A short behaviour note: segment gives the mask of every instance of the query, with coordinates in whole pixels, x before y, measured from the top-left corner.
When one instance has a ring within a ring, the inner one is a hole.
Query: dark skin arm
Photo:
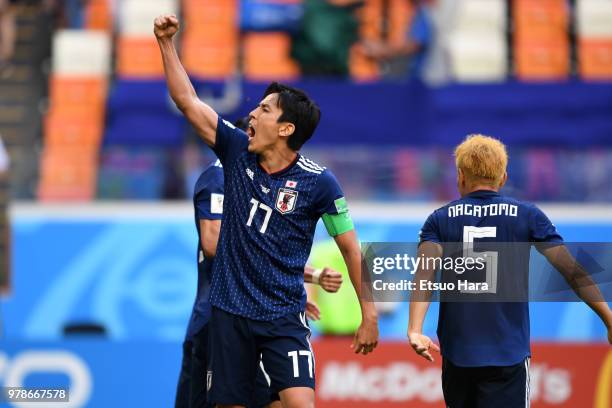
[[[434,282],[436,270],[432,268],[427,269],[426,266],[430,266],[429,263],[421,262],[415,274],[414,282],[418,283],[410,298],[409,322],[407,334],[411,346],[417,354],[430,361],[435,361],[430,351],[440,352],[439,347],[427,336],[423,335],[423,324],[429,307],[432,294],[431,291],[417,289],[421,280]],[[418,251],[418,255],[427,258],[438,258],[442,256],[442,248],[440,244],[426,241],[419,245]]]
[[[589,274],[575,259],[568,250],[565,245],[548,246],[537,245],[536,247],[561,274],[579,298],[587,304],[599,317],[606,326],[608,333],[608,341],[612,345],[612,312],[608,304],[605,300],[598,286],[592,279]]]

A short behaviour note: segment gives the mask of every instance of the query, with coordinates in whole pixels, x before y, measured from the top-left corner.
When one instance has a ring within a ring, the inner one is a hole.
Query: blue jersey
[[[338,214],[338,206],[344,202],[343,193],[332,173],[300,155],[285,169],[269,175],[259,164],[256,154],[248,152],[248,139],[245,133],[219,117],[214,150],[222,163],[225,177],[224,215],[214,267],[211,291],[211,305],[233,314],[256,320],[272,320],[291,313],[301,312],[305,309],[306,295],[303,283],[303,270],[310,252],[317,222],[323,214]]]
[[[198,271],[197,294],[188,326],[186,338],[190,339],[208,322],[211,313],[210,296],[210,288],[213,259],[205,258],[203,253],[200,230],[200,220],[221,220],[223,207],[224,188],[223,171],[220,162],[218,161],[210,166],[201,174],[196,183],[194,190],[193,199],[195,222],[198,235],[197,260]]]
[[[527,302],[489,302],[485,303],[471,302],[440,302],[438,332],[442,355],[456,365],[465,367],[484,366],[507,366],[517,364],[530,355],[529,311]],[[496,242],[507,243],[562,242],[562,238],[544,213],[534,205],[502,196],[495,191],[483,191],[474,192],[437,210],[429,216],[421,231],[420,240],[442,243],[449,242]],[[528,273],[529,261],[529,244],[517,245],[522,254],[514,254],[513,267],[504,267],[504,262],[499,263],[500,269],[496,278],[497,282],[503,281],[505,274]],[[511,275],[508,280],[515,280]]]

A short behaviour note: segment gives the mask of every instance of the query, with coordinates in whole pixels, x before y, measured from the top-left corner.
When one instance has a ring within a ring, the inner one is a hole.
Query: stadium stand
[[[159,13],[174,12],[181,16],[182,29],[178,40],[180,56],[201,94],[222,101],[222,112],[232,118],[249,112],[239,101],[256,97],[262,84],[273,79],[296,82],[309,81],[293,58],[292,37],[299,28],[294,22],[299,18],[300,0],[277,1],[127,0],[119,2],[92,0],[85,4],[82,30],[56,32],[49,82],[49,108],[44,121],[44,146],[38,162],[41,167],[38,188],[32,186],[32,165],[21,165],[28,160],[13,160],[13,166],[23,171],[11,171],[13,196],[33,195],[45,199],[90,199],[104,196],[118,173],[126,170],[126,156],[151,167],[133,169],[138,176],[126,185],[164,186],[166,174],[175,172],[175,156],[185,149],[186,124],[168,103],[163,78],[163,67],[157,45],[151,34],[151,22]],[[567,140],[571,128],[563,116],[554,122],[560,125],[538,130],[534,125],[544,112],[562,112],[562,107],[549,98],[522,115],[522,121],[508,121],[498,115],[515,111],[510,94],[536,92],[537,88],[521,87],[508,81],[514,76],[521,82],[557,82],[577,76],[589,82],[612,79],[612,30],[608,22],[612,13],[609,1],[599,0],[514,0],[432,1],[436,31],[436,45],[447,58],[438,62],[449,66],[450,87],[386,86],[388,66],[367,58],[362,49],[364,39],[399,44],[406,40],[414,10],[411,2],[403,0],[371,0],[354,9],[359,34],[347,57],[348,74],[353,83],[366,83],[381,102],[395,101],[393,106],[380,106],[389,115],[401,115],[415,125],[408,140],[413,144],[447,143],[448,135],[464,132],[470,116],[477,117],[496,134],[505,129],[524,144],[529,140]],[[0,130],[12,155],[22,157],[39,155],[30,147],[17,152],[15,141],[31,143],[41,131],[36,126],[41,95],[25,90],[25,83],[41,73],[41,56],[30,65],[19,66],[10,85],[2,85],[1,99],[21,100],[25,103],[8,107],[0,112]],[[366,123],[354,128],[335,108],[342,105],[333,102],[322,125],[323,140],[333,145],[355,137],[367,145],[374,140],[393,144],[392,131],[384,124],[375,128]],[[593,115],[582,117],[574,126],[594,130],[606,100],[604,91],[591,92],[584,83],[568,84],[549,90],[557,95],[572,91],[578,110],[579,99],[589,106]],[[356,100],[363,91],[340,78],[329,78],[337,100]],[[405,163],[390,167],[392,189],[386,196],[405,189]],[[85,159],[51,169],[54,155],[62,155],[64,146]],[[471,116],[453,101],[463,95],[484,98],[482,104],[473,105]],[[401,162],[405,157],[424,179],[420,155],[402,153],[388,162]],[[81,183],[98,178],[103,190],[93,180],[87,187],[60,194],[52,185]],[[426,183],[422,180],[412,181],[420,188],[407,187],[408,196],[423,197]],[[521,173],[530,171],[530,153],[519,149]],[[328,96],[327,88],[312,83],[307,86],[324,102]],[[591,143],[602,143],[604,129],[583,136]],[[36,37],[31,24],[18,32],[23,40]],[[143,198],[161,197],[162,187],[140,192]],[[370,186],[382,186],[366,194],[378,196],[387,183],[373,180]],[[243,84],[225,100],[227,82]],[[575,197],[557,190],[544,197]],[[497,113],[487,108],[495,97],[499,100]],[[142,189],[118,189],[114,199],[129,191]],[[414,107],[410,112],[404,112],[402,100]],[[25,7],[33,20],[38,9]],[[92,38],[104,38],[104,45],[95,45]],[[487,84],[488,88],[469,88],[473,84]],[[605,195],[594,190],[588,196],[597,197]],[[435,125],[430,118],[447,118]],[[148,173],[155,182],[143,182]],[[32,130],[23,133],[20,123]],[[26,54],[18,47],[17,56]],[[445,14],[443,21],[436,14]]]
[[[547,0],[534,2],[529,0],[518,0],[513,3],[514,29],[514,40],[513,44],[515,71],[517,77],[522,80],[556,80],[568,78],[570,71],[570,49],[568,29],[569,11],[565,0]]]
[[[41,163],[41,172],[38,196],[40,200],[90,200],[96,197],[98,156],[104,125],[105,105],[111,61],[111,44],[109,35],[101,31],[73,30],[59,30],[54,37],[49,109],[45,121],[45,135]]]
[[[505,80],[507,76],[507,54],[506,31],[507,23],[506,2],[502,0],[466,0],[459,3],[455,26],[450,29],[448,46],[451,57],[452,72],[454,79],[460,82],[499,82]]]
[[[276,32],[276,33],[247,33],[243,41],[244,59],[243,71],[246,79],[257,81],[275,80],[286,81],[295,80],[299,75],[299,68],[295,62],[290,58],[291,46],[291,40],[288,34]]]
[[[110,1],[108,0],[89,0],[85,6],[85,28],[91,30],[112,31],[114,22]]]
[[[179,4],[177,0],[124,0],[119,3],[118,39],[116,52],[117,56],[117,65],[116,72],[119,77],[140,78],[157,78],[163,76],[163,66],[155,38],[151,35],[152,29],[152,22],[161,12],[178,14]]]
[[[577,17],[577,24],[579,51],[579,72],[581,77],[586,80],[593,80],[612,79],[612,2],[603,0],[578,0],[576,13]]]
[[[200,78],[218,80],[234,75],[237,71],[239,44],[238,9],[237,1],[231,0],[220,2],[202,2],[194,0],[184,0],[183,5],[183,10],[185,30],[182,36],[182,56],[185,67],[190,74]]]

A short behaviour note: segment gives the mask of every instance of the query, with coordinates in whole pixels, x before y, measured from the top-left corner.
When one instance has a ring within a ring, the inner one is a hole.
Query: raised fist
[[[163,15],[157,17],[154,22],[154,32],[155,36],[159,39],[167,38],[170,39],[178,32],[179,26],[179,22],[177,17],[173,14],[169,14]]]

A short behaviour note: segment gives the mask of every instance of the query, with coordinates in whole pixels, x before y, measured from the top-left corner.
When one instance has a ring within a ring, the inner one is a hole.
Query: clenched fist
[[[168,14],[166,15],[162,15],[157,17],[154,22],[154,32],[155,36],[159,39],[163,39],[165,38],[170,39],[178,32],[179,28],[179,22],[177,17],[173,14]]]
[[[319,278],[319,284],[326,292],[333,293],[337,292],[340,288],[342,284],[343,279],[341,273],[338,272],[330,268],[327,267],[323,269]]]

